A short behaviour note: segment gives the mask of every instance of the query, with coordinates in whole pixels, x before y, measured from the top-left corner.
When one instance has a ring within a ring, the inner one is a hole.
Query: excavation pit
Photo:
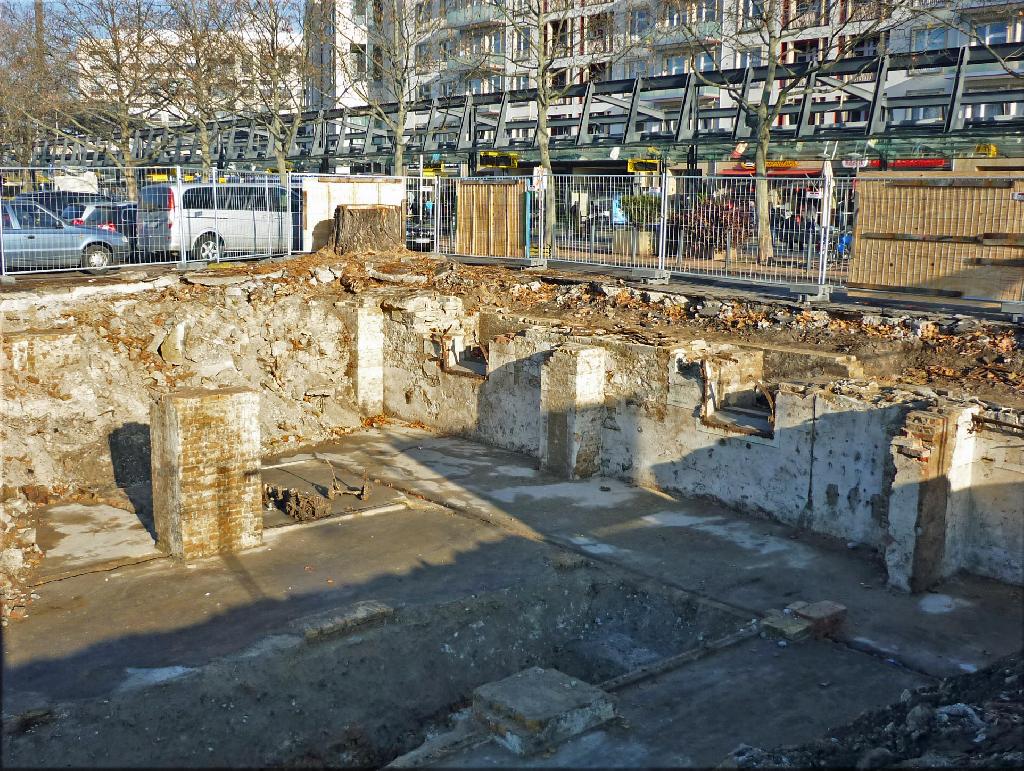
[[[373,614],[348,613],[344,606],[327,615],[349,621],[316,634],[303,633],[305,619],[297,620],[288,634],[273,636],[240,653],[215,661],[199,670],[186,668],[152,686],[121,689],[110,704],[96,697],[77,704],[74,720],[87,722],[105,715],[103,736],[86,737],[76,753],[81,761],[94,749],[115,765],[158,764],[191,757],[195,747],[187,737],[202,735],[203,760],[222,767],[316,762],[334,766],[379,766],[415,749],[431,736],[448,728],[450,716],[469,705],[477,688],[534,667],[556,670],[609,691],[608,681],[691,650],[697,656],[748,627],[751,619],[683,592],[585,561],[567,568],[556,551],[552,554],[531,580],[437,604],[404,605]],[[19,737],[10,748],[9,761],[19,764],[45,755],[50,727],[41,727]],[[224,713],[225,721],[210,722],[208,711],[188,708],[198,702]]]

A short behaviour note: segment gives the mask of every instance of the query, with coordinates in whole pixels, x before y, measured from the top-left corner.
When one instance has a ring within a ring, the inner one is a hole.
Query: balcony
[[[716,42],[720,41],[722,34],[722,25],[720,21],[707,21],[694,24],[689,28],[677,26],[670,27],[660,26],[652,33],[649,44],[654,47],[680,46],[695,45],[700,43],[712,41]]]
[[[484,5],[473,5],[466,7],[448,10],[446,14],[446,23],[449,28],[467,28],[491,25],[502,21],[504,17],[502,9],[496,5],[486,4]]]

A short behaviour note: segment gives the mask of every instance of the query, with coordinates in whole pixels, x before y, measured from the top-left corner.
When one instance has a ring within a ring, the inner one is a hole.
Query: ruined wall
[[[260,425],[265,451],[289,440],[322,440],[359,423],[349,368],[353,339],[334,306],[336,296],[301,296],[284,284],[244,279],[209,287],[184,284],[114,299],[59,304],[46,297],[7,301],[2,346],[5,361],[0,406],[0,441],[4,455],[3,483],[12,487],[35,485],[51,488],[126,486],[149,483],[149,410],[162,393],[185,387],[250,387],[260,391]]]
[[[1024,584],[1024,564],[1020,561],[1024,550],[1024,430],[1014,430],[981,424],[974,433],[974,450],[969,472],[969,488],[959,490],[957,496],[966,502],[966,521],[962,550],[958,560],[968,572],[995,577],[1015,584]]]
[[[249,387],[259,391],[263,452],[282,448],[288,439],[313,443],[382,413],[392,418],[525,453],[566,477],[600,473],[684,495],[701,496],[832,537],[869,546],[884,554],[895,586],[963,570],[1024,584],[1024,478],[1024,432],[974,426],[972,416],[982,409],[923,390],[914,392],[857,381],[780,380],[779,374],[856,371],[856,363],[779,345],[770,351],[698,340],[651,345],[614,334],[570,335],[568,327],[497,313],[467,313],[461,298],[405,287],[342,293],[333,271],[320,266],[300,282],[204,275],[205,285],[182,283],[104,302],[22,305],[9,314],[2,349],[6,360],[0,433],[7,485],[148,485],[149,408],[160,395],[179,388]],[[764,400],[758,389],[769,391],[772,411],[751,409]],[[914,414],[928,431],[907,429]]]

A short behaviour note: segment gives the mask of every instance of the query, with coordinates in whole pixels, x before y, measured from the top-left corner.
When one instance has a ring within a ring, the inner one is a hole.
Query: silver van
[[[147,185],[139,191],[138,240],[140,250],[150,256],[166,253],[169,257],[211,261],[226,255],[263,255],[288,253],[292,230],[287,188],[276,184],[167,183]]]

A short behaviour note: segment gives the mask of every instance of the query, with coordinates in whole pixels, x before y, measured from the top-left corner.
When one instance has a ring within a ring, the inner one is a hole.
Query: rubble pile
[[[1024,767],[1024,658],[1019,654],[1003,659],[985,670],[945,679],[937,684],[913,691],[904,691],[899,702],[883,709],[866,713],[847,726],[831,731],[829,736],[808,744],[766,750],[745,746],[739,747],[723,765],[742,768],[789,767],[848,767],[867,768],[886,767],[929,768]]]

